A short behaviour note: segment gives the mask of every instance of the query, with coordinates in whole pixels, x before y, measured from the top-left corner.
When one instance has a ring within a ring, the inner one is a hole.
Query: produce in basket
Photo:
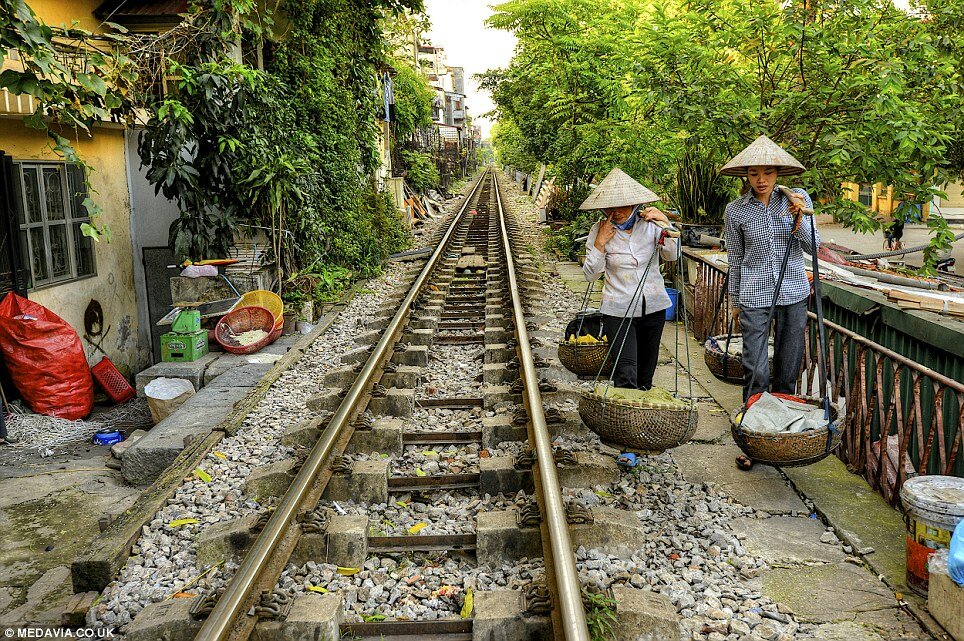
[[[567,343],[571,345],[594,345],[608,342],[608,337],[604,336],[600,339],[590,335],[582,335],[577,338],[574,334],[569,336]]]
[[[657,408],[674,409],[686,409],[689,405],[684,399],[676,398],[669,392],[661,388],[655,387],[648,390],[642,390],[626,388],[619,388],[604,384],[597,384],[594,391],[597,396],[611,399],[624,400],[644,406]]]

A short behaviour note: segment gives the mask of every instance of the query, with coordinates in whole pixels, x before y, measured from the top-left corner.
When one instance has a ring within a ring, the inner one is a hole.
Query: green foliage
[[[413,189],[418,192],[423,192],[429,189],[436,188],[439,184],[441,179],[434,159],[433,154],[406,149],[401,149],[400,155],[407,169],[406,180]]]
[[[592,591],[584,588],[582,595],[583,603],[586,610],[587,624],[592,641],[616,641],[615,625],[617,621],[616,614],[616,600],[606,594]]]
[[[678,162],[678,168],[676,178],[675,202],[680,212],[683,223],[702,225],[723,225],[726,206],[736,194],[732,187],[732,182],[719,174],[717,169],[718,165],[708,151],[702,149],[694,139],[686,142],[684,151]]]
[[[123,36],[119,33],[96,34],[78,27],[76,23],[58,28],[43,24],[25,0],[8,0],[0,4],[0,67],[14,51],[17,56],[0,75],[0,88],[5,88],[15,95],[29,95],[36,99],[37,108],[23,120],[26,126],[47,133],[53,151],[66,161],[84,167],[88,193],[96,194],[90,183],[91,168],[77,153],[69,137],[88,136],[97,121],[128,122],[133,118],[132,88],[137,76],[129,58],[122,53]],[[93,224],[82,224],[82,232],[98,241],[102,236],[110,240],[110,229],[95,222],[104,211],[95,200],[88,198],[83,202]],[[107,23],[108,27],[123,31],[116,25]]]
[[[263,164],[270,161],[270,155],[263,154],[265,130],[258,125],[274,115],[263,97],[270,91],[278,92],[278,88],[261,73],[227,59],[193,65],[171,63],[172,71],[179,76],[176,97],[164,100],[147,123],[139,140],[138,151],[144,165],[148,167],[146,177],[155,187],[155,191],[178,204],[181,214],[171,227],[169,241],[177,259],[198,259],[225,256],[233,244],[237,226],[249,211],[252,186],[242,187],[243,183],[255,180]],[[250,173],[241,171],[243,166],[251,167]]]
[[[533,172],[538,167],[538,161],[532,154],[527,147],[528,140],[511,118],[505,117],[495,124],[492,129],[492,137],[496,161],[501,165],[529,173]]]
[[[664,4],[640,0],[512,0],[497,6],[490,24],[513,31],[519,43],[509,67],[483,74],[482,84],[492,90],[500,121],[511,121],[525,139],[501,141],[505,153],[526,152],[547,165],[561,187],[599,178],[616,164],[661,194],[673,192],[687,140],[696,138],[712,163],[721,163],[763,132],[783,145],[809,168],[800,180],[827,211],[858,230],[877,230],[883,221],[847,200],[841,190],[842,181],[881,183],[893,186],[907,203],[925,203],[937,194],[951,172],[964,168],[964,110],[962,106],[962,47],[959,36],[964,12],[955,0],[919,0],[923,14],[909,14],[879,0],[763,0],[675,0]],[[932,235],[935,253],[943,243],[941,233]]]
[[[397,140],[402,141],[408,140],[419,128],[431,125],[432,121],[432,104],[435,95],[424,76],[405,61],[394,59],[391,63],[398,73],[393,80],[395,103],[395,119],[393,132]]]

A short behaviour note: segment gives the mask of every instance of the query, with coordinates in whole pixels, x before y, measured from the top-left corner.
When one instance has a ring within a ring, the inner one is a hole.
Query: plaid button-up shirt
[[[780,268],[788,243],[791,243],[788,266],[777,302],[778,305],[791,305],[807,298],[810,290],[803,258],[803,249],[812,255],[814,251],[811,235],[812,216],[804,216],[799,230],[793,235],[794,216],[790,214],[788,198],[775,188],[767,207],[754,196],[752,190],[729,204],[725,211],[726,225],[725,236],[729,269],[729,290],[731,302],[743,308],[768,308],[772,303]],[[812,200],[804,189],[792,190],[803,196],[808,208],[812,208]],[[795,238],[797,242],[791,242],[791,235]],[[817,234],[817,243],[821,242]]]

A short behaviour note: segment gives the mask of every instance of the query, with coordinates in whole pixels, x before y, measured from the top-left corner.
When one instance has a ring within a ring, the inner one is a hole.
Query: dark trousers
[[[774,354],[772,379],[768,359],[768,346],[770,327],[767,321],[769,308],[741,308],[740,322],[743,339],[744,403],[752,395],[765,391],[794,394],[803,356],[806,337],[807,311],[807,299],[791,305],[777,305],[774,315]]]
[[[652,386],[653,378],[658,359],[660,340],[665,322],[665,309],[646,315],[644,310],[644,316],[624,319],[618,316],[604,315],[604,331],[612,346],[613,359],[619,354],[613,376],[614,386],[622,388],[635,388],[648,391]]]

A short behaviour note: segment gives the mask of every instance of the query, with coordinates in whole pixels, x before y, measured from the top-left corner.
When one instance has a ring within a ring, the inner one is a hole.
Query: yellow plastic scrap
[[[352,576],[359,573],[361,570],[361,568],[348,567],[338,566],[337,569],[337,573],[344,576]]]
[[[414,525],[408,529],[408,533],[412,535],[416,534],[429,525],[425,522],[421,522]]]
[[[199,520],[195,518],[185,518],[181,519],[177,519],[170,522],[168,524],[169,527],[174,528],[179,527],[184,525],[195,524],[199,523]]]
[[[473,592],[470,588],[466,592],[464,603],[460,613],[461,618],[466,619],[471,617],[474,609],[474,601]]]
[[[312,585],[308,585],[307,588],[310,591],[323,594],[328,593],[328,591],[326,588],[319,586]]]

